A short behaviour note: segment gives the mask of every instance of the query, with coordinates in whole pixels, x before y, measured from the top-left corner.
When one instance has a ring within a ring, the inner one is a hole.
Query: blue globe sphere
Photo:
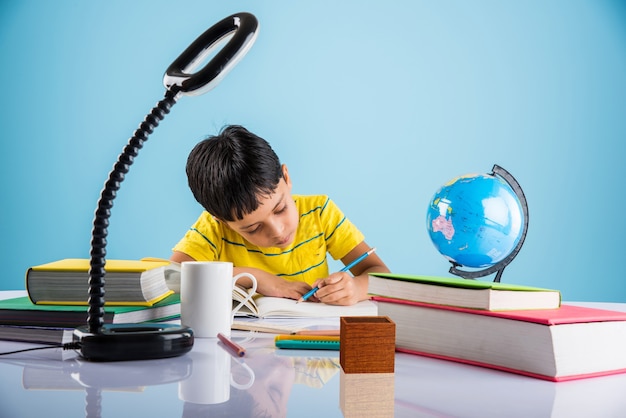
[[[473,174],[457,177],[440,188],[435,194],[430,202],[427,214],[427,230],[434,245],[441,254],[456,265],[473,268],[491,267],[511,254],[524,234],[524,212],[520,200],[509,184],[499,177],[492,174]]]

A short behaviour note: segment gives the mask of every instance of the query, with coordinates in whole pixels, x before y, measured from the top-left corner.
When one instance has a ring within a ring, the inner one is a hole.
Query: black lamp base
[[[169,324],[106,324],[96,333],[92,333],[87,325],[76,328],[73,335],[73,342],[79,345],[78,351],[82,358],[92,361],[122,361],[152,359],[175,357],[189,352],[193,348],[194,338],[192,328]]]

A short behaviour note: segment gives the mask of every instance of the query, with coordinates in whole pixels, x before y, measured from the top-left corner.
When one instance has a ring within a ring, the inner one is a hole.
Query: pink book
[[[389,316],[396,324],[396,347],[397,351],[471,364],[553,381],[564,381],[626,372],[626,312],[615,311],[563,304],[559,309],[504,311],[489,311],[430,304],[375,296],[371,298],[378,303],[379,315]]]

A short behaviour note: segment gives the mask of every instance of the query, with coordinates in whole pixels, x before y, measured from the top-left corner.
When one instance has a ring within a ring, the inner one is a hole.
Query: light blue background
[[[461,174],[490,171],[496,163],[516,176],[526,194],[530,209],[530,227],[524,248],[505,272],[502,281],[561,289],[565,300],[626,301],[626,282],[623,271],[626,224],[623,180],[626,176],[626,9],[620,1],[349,1],[188,1],[176,3],[163,1],[4,1],[0,6],[0,36],[2,96],[1,126],[2,262],[0,289],[23,289],[27,267],[65,257],[88,257],[92,217],[102,185],[122,148],[152,106],[163,97],[162,75],[170,63],[204,30],[232,12],[249,11],[258,17],[262,29],[251,51],[217,88],[200,97],[183,97],[146,142],[115,199],[108,243],[108,258],[169,257],[171,248],[202,210],[188,191],[184,169],[187,154],[196,142],[229,123],[242,124],[270,141],[290,170],[297,194],[328,193],[360,228],[394,272],[448,276],[449,263],[435,251],[424,226],[429,199],[441,184]]]

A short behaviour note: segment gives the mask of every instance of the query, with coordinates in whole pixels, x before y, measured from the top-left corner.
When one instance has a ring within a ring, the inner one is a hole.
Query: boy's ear
[[[283,176],[285,182],[289,188],[290,190],[292,185],[291,182],[287,167],[284,163],[282,166]]]

